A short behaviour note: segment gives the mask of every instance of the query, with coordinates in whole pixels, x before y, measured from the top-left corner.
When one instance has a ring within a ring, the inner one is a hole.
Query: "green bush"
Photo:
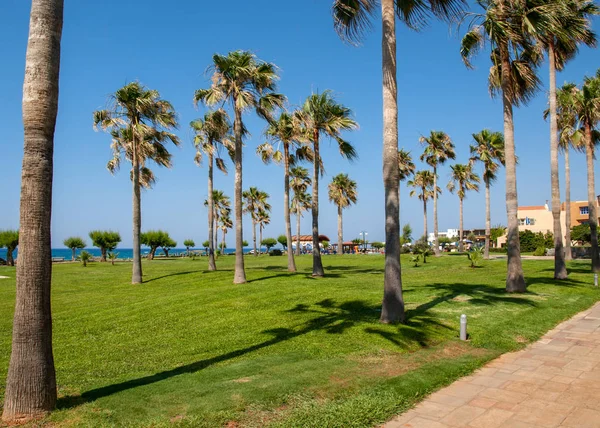
[[[534,256],[544,256],[546,252],[546,248],[543,246],[538,246],[534,252],[533,253]]]
[[[274,249],[269,252],[269,256],[282,256],[283,254],[282,250],[278,249]]]
[[[507,252],[507,248],[505,247],[501,248],[490,248],[489,251],[491,253],[501,253],[506,254]]]
[[[479,249],[475,249],[467,253],[467,256],[471,263],[471,268],[474,268],[480,265],[482,260],[483,260],[483,254],[481,250]]]

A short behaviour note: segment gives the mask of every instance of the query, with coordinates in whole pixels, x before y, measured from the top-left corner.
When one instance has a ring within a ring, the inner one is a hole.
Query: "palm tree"
[[[409,152],[401,148],[398,152],[398,168],[399,180],[403,181],[407,179],[413,175],[415,171],[415,165]],[[400,201],[400,194],[399,196],[399,203]]]
[[[459,164],[451,165],[451,180],[447,186],[448,189],[452,194],[456,189],[459,200],[459,251],[463,253],[463,201],[466,196],[466,192],[472,190],[479,191],[479,186],[480,178],[472,169],[472,165],[470,164]]]
[[[194,139],[194,144],[196,148],[195,163],[200,166],[202,161],[203,153],[207,155],[208,159],[208,230],[209,236],[214,236],[214,220],[213,216],[214,212],[213,191],[213,160],[216,159],[216,165],[219,170],[226,174],[227,172],[224,160],[220,155],[221,148],[225,147],[228,151],[232,149],[230,142],[227,138],[231,127],[227,113],[222,108],[214,111],[210,111],[205,114],[203,118],[197,119],[191,122],[190,125],[195,134]],[[213,241],[211,238],[208,256],[208,270],[212,271],[216,270]]]
[[[416,195],[423,202],[424,222],[424,231],[423,235],[426,242],[428,234],[427,221],[427,201],[433,197],[434,193],[434,177],[431,171],[425,170],[415,172],[413,179],[408,181],[407,185],[413,188],[408,196],[412,197]],[[436,189],[437,193],[441,193],[441,190],[438,186]]]
[[[63,243],[67,248],[71,249],[72,253],[72,261],[76,261],[76,250],[78,249],[82,249],[86,247],[86,242],[80,237],[69,237],[64,240]]]
[[[303,211],[308,211],[312,206],[312,196],[306,191],[312,182],[307,169],[299,166],[291,168],[290,175],[290,186],[294,193],[291,204],[291,210],[296,214],[296,226],[297,230],[296,239],[296,256],[300,256],[300,221]]]
[[[244,203],[243,208],[244,213],[250,214],[252,219],[253,229],[253,241],[254,255],[257,256],[260,249],[257,250],[256,239],[256,226],[258,223],[260,211],[270,211],[271,207],[267,200],[269,198],[269,194],[254,187],[250,187],[248,190],[243,192]]]
[[[243,252],[243,235],[242,218],[243,214],[242,199],[242,162],[243,140],[245,129],[242,119],[243,112],[253,108],[259,116],[271,122],[271,113],[275,107],[282,107],[286,97],[276,93],[277,70],[274,64],[261,61],[252,53],[240,50],[231,52],[225,56],[217,54],[213,55],[212,76],[212,83],[210,88],[197,90],[194,96],[194,103],[203,102],[208,105],[213,105],[230,101],[234,114],[234,137],[235,145],[234,154],[235,160],[234,200],[236,235],[236,243],[234,284],[246,283]]]
[[[434,237],[434,252],[436,256],[440,256],[438,232],[437,190],[437,170],[438,166],[443,164],[449,159],[455,159],[454,145],[448,135],[441,131],[431,131],[429,137],[421,136],[419,140],[421,144],[425,145],[425,149],[420,158],[433,168],[433,207]]]
[[[16,296],[12,336],[12,345],[4,398],[2,421],[8,424],[22,422],[42,416],[55,407],[57,395],[52,343],[51,295],[50,291],[52,267],[51,260],[51,214],[54,134],[57,113],[60,57],[60,47],[63,19],[63,0],[32,0],[23,92],[24,155],[22,165],[19,240],[19,251],[17,267]]]
[[[385,323],[404,322],[405,317],[400,264],[400,233],[398,159],[398,125],[396,35],[395,21],[396,17],[408,27],[415,30],[425,25],[431,15],[440,18],[453,18],[465,3],[461,0],[381,0],[382,34],[383,112],[383,172],[385,192],[386,221],[384,293],[380,322]],[[333,5],[334,26],[339,35],[351,42],[359,42],[365,31],[371,28],[371,20],[378,5],[378,0],[334,0]]]
[[[257,153],[266,164],[273,160],[277,163],[283,163],[284,169],[284,207],[285,229],[288,249],[292,248],[291,222],[290,215],[290,165],[294,165],[298,158],[304,158],[303,151],[306,147],[299,142],[302,137],[298,122],[294,119],[294,115],[283,111],[277,120],[269,124],[266,134],[270,141],[258,146]],[[296,272],[296,267],[293,252],[288,250],[288,272]],[[272,142],[279,143],[279,146],[274,147]]]
[[[259,226],[259,254],[262,253],[263,231],[266,225],[270,224],[270,213],[269,215],[270,206],[267,204],[265,208],[269,209],[259,209],[256,215],[256,221]]]
[[[350,179],[347,174],[341,174],[335,175],[328,187],[328,195],[330,201],[337,205],[338,209],[338,253],[343,255],[343,232],[342,213],[343,209],[348,207],[352,204],[356,204],[357,196],[357,185],[355,181]]]
[[[220,227],[222,231],[222,235],[221,254],[224,255],[226,244],[226,238],[227,230],[232,228],[233,224],[230,215],[231,209],[227,208],[221,211],[220,222]]]
[[[477,133],[472,135],[476,144],[470,145],[470,163],[472,164],[478,161],[482,163],[484,168],[483,175],[483,180],[485,185],[486,219],[484,258],[489,260],[489,255],[491,228],[490,185],[497,178],[496,174],[500,164],[505,165],[504,148],[504,138],[501,132],[495,132],[485,129]]]
[[[142,272],[140,248],[141,218],[141,187],[150,187],[154,180],[154,175],[146,166],[146,162],[151,160],[161,166],[171,167],[171,156],[164,144],[169,141],[178,146],[180,142],[178,137],[170,131],[177,127],[177,119],[173,106],[167,101],[161,99],[158,91],[147,89],[138,82],[133,82],[116,91],[110,98],[111,108],[94,112],[94,129],[109,130],[113,138],[111,146],[114,158],[109,161],[107,167],[111,173],[115,173],[119,168],[122,156],[132,163],[133,201],[133,261],[132,284],[142,283]]]
[[[212,248],[217,248],[218,236],[218,230],[220,218],[223,215],[229,215],[230,209],[230,200],[229,196],[225,195],[223,191],[217,190],[213,190],[212,197],[213,205],[213,209],[212,216],[214,219],[213,227],[211,229],[209,226],[209,249],[212,244]],[[204,206],[209,207],[209,199],[204,201]],[[209,211],[209,217],[210,215],[210,209]]]
[[[519,2],[508,2],[504,0],[483,0],[477,3],[484,8],[485,13],[472,16],[470,29],[461,41],[461,55],[467,67],[471,67],[470,59],[486,41],[491,45],[492,51],[491,57],[493,65],[489,74],[489,84],[492,95],[502,94],[503,106],[505,149],[507,224],[507,268],[506,291],[511,292],[525,292],[526,288],[521,261],[519,240],[517,210],[518,206],[516,175],[516,163],[514,133],[513,106],[528,102],[539,87],[540,83],[535,71],[541,60],[541,56],[533,45],[534,42],[522,29],[530,23],[526,18],[531,5],[529,1]],[[543,15],[545,12],[543,7],[537,7],[537,13]]]
[[[313,168],[312,189],[312,218],[313,276],[318,277],[324,276],[324,271],[321,259],[319,240],[318,216],[319,212],[319,178],[322,161],[319,144],[321,135],[327,136],[336,141],[341,155],[350,160],[356,159],[357,155],[353,146],[341,137],[341,131],[357,129],[358,125],[351,117],[351,110],[336,102],[329,90],[321,93],[312,94],[307,98],[301,109],[296,113],[296,117],[302,125],[307,138],[312,145]]]
[[[591,23],[589,19],[589,15],[598,15],[599,9],[593,2],[585,0],[547,0],[549,4],[555,6],[554,13],[541,16],[547,22],[543,25],[526,26],[548,54],[549,64],[549,105],[550,127],[550,152],[551,174],[552,205],[555,257],[554,279],[566,279],[568,274],[566,267],[560,216],[561,212],[560,201],[559,172],[558,159],[559,144],[557,114],[556,72],[563,69],[567,61],[573,58],[577,54],[579,44],[583,43],[589,46],[595,46],[596,42],[595,34],[590,30]]]

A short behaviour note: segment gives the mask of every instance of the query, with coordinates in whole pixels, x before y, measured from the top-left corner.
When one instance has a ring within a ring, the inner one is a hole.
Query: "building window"
[[[531,225],[531,226],[535,225],[536,222],[534,218],[526,217],[527,218],[522,218],[518,219],[519,225],[522,226],[527,226]]]
[[[520,226],[526,225],[525,224],[525,219],[518,219],[519,225]]]
[[[580,215],[589,215],[589,206],[583,206],[579,208],[580,212]]]

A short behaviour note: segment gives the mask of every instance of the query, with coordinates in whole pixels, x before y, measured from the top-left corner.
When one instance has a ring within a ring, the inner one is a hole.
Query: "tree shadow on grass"
[[[558,286],[575,287],[593,284],[593,278],[591,278],[590,284],[586,283],[586,282],[569,278],[562,280],[555,279],[551,277],[541,276],[536,277],[527,275],[525,278],[528,287],[534,285],[547,285]],[[554,272],[553,268],[551,272]]]
[[[316,331],[322,331],[328,334],[342,334],[348,329],[360,323],[375,323],[378,317],[379,305],[374,306],[361,301],[355,300],[338,303],[331,299],[327,299],[311,304],[300,304],[283,312],[290,313],[301,313],[313,315],[295,328],[274,328],[260,332],[272,337],[259,343],[223,354],[150,375],[90,390],[81,394],[62,397],[58,400],[57,409],[64,409],[73,408],[86,403],[121,392],[166,380],[180,375],[194,373],[216,364],[249,354],[255,351]],[[413,339],[420,343],[426,343],[426,335],[423,331],[418,337],[414,328]],[[398,346],[404,346],[402,342],[398,341]],[[382,335],[386,333],[376,332]]]
[[[182,272],[178,272],[167,274],[162,276],[154,277],[150,279],[144,280],[143,283],[147,283],[166,278],[176,276],[192,274],[197,273],[201,273],[201,271],[184,271]]]

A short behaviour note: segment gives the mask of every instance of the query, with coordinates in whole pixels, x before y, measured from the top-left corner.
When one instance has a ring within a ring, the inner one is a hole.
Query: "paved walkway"
[[[384,428],[427,428],[472,427],[486,428],[501,427],[519,428],[524,427],[600,427],[600,302],[592,308],[577,315],[548,332],[542,339],[519,352],[505,354],[474,373],[433,394],[411,410],[386,423]]]

